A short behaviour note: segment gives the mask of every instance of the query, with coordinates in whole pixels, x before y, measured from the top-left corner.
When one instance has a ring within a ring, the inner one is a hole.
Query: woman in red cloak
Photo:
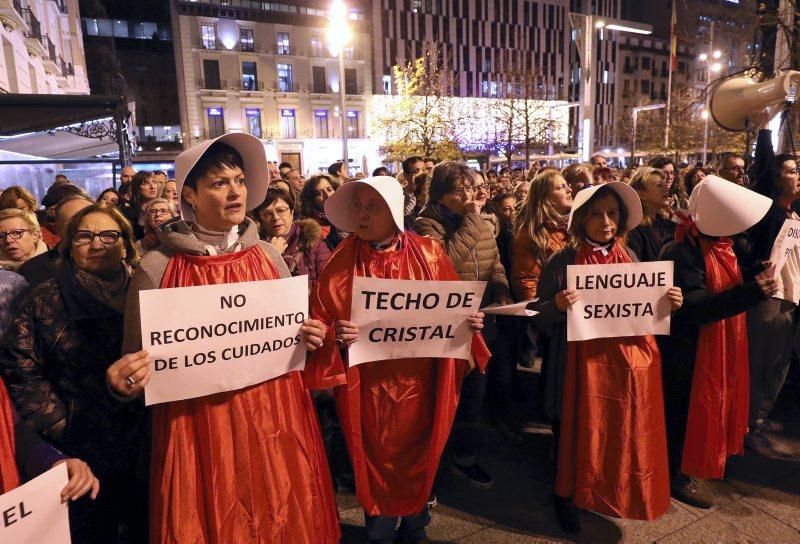
[[[153,435],[151,461],[151,543],[187,543],[332,544],[339,541],[338,514],[313,403],[299,372],[289,372],[283,376],[240,390],[158,405],[153,408]],[[268,186],[267,163],[262,142],[246,134],[228,134],[183,152],[176,160],[176,173],[184,220],[169,221],[159,229],[160,245],[145,256],[133,278],[126,305],[124,352],[129,353],[108,369],[108,382],[116,392],[129,397],[140,393],[152,373],[151,361],[141,348],[139,302],[140,290],[267,280],[290,276],[279,253],[267,243],[259,240],[257,225],[244,214],[262,202]],[[309,352],[321,346],[325,327],[316,320],[305,320],[301,332]]]
[[[566,274],[568,265],[632,263],[634,259],[622,243],[624,234],[637,226],[642,219],[642,208],[637,193],[626,184],[618,181],[585,189],[576,195],[569,218],[568,229],[573,238],[572,245],[553,256],[544,267],[537,292],[539,297],[537,322],[559,331],[561,338],[553,337],[550,341],[566,343],[566,365],[562,404],[560,441],[558,451],[555,504],[559,522],[564,530],[575,532],[581,529],[575,506],[615,517],[646,520],[658,518],[669,509],[670,497],[660,355],[654,336],[628,336],[566,342],[566,311],[578,300],[579,292],[566,288]],[[673,309],[680,307],[683,298],[679,288],[673,286],[667,294]]]
[[[403,230],[403,193],[399,183],[391,177],[376,177],[344,184],[325,204],[326,214],[337,229],[354,233],[341,243],[323,271],[312,298],[311,315],[329,325],[325,343],[309,359],[305,374],[309,387],[317,389],[335,387],[335,396],[356,478],[356,496],[365,511],[367,537],[370,542],[427,542],[425,528],[430,520],[427,503],[437,468],[455,416],[462,379],[469,370],[468,361],[448,358],[414,358],[372,362],[348,368],[346,348],[358,338],[358,327],[350,321],[353,276],[419,280],[457,280],[458,276],[440,244],[434,241]],[[480,370],[484,370],[489,353],[478,331],[482,328],[483,314],[477,313],[468,318],[473,329],[472,355]]]

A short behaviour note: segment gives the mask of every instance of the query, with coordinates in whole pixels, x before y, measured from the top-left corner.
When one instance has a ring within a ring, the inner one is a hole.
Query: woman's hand
[[[772,278],[765,277],[761,277],[756,280],[761,290],[765,297],[770,298],[778,293],[778,285],[776,279]]]
[[[348,347],[358,340],[359,330],[357,325],[352,322],[344,320],[337,320],[334,325],[335,327],[335,337],[338,344]]]
[[[481,331],[484,327],[484,320],[485,314],[482,312],[476,312],[468,316],[468,321],[471,328],[473,332],[477,332]]]
[[[322,346],[327,330],[327,328],[322,321],[314,319],[305,319],[300,329],[302,337],[308,352],[313,352]]]
[[[671,286],[667,292],[667,296],[670,302],[671,307],[671,311],[676,311],[681,307],[683,303],[683,299],[682,290],[676,286]]]
[[[55,463],[53,467],[66,463],[69,479],[68,483],[63,489],[61,493],[61,503],[71,500],[74,501],[91,491],[90,499],[94,500],[97,496],[100,489],[100,483],[87,464],[82,460],[75,458],[63,459]]]
[[[276,236],[269,239],[268,242],[282,255],[288,246],[287,242],[285,238],[278,236]]]
[[[562,312],[566,312],[573,304],[579,300],[579,294],[576,290],[569,289],[558,292],[555,298],[555,303],[558,310]]]
[[[142,350],[138,352],[127,354],[115,362],[107,369],[106,378],[108,383],[114,391],[120,395],[129,397],[134,396],[143,391],[145,386],[149,381],[154,370],[150,364],[152,361],[147,351]]]

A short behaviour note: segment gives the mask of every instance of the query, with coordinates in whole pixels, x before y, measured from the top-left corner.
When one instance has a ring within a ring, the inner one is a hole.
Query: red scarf
[[[12,404],[2,379],[0,379],[0,495],[20,486],[19,475],[15,459],[15,429]]]
[[[727,456],[742,453],[744,437],[748,429],[749,389],[749,367],[746,313],[701,326],[699,333],[681,470],[684,474],[705,479],[718,479],[723,477]],[[678,240],[687,239],[693,245],[699,244],[705,263],[707,290],[713,295],[743,283],[730,238],[707,238],[699,236],[693,222],[688,222],[677,227],[676,236]]]

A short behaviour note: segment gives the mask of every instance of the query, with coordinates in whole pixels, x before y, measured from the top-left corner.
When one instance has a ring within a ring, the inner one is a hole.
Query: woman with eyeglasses
[[[488,281],[481,307],[493,302],[506,304],[512,301],[507,279],[501,262],[496,240],[495,225],[484,219],[481,214],[489,196],[482,177],[477,175],[466,164],[454,161],[443,161],[436,165],[430,182],[428,203],[420,212],[414,223],[414,229],[418,234],[441,241],[455,268],[460,280]],[[473,371],[465,378],[454,429],[452,435],[454,454],[453,471],[478,488],[487,489],[493,485],[493,478],[478,463],[477,457],[484,437],[477,424],[480,418],[486,380],[486,376]],[[484,329],[484,337],[491,342],[495,336],[494,327]]]
[[[161,198],[156,198],[147,203],[144,208],[145,218],[145,236],[137,242],[137,248],[142,256],[160,244],[157,231],[160,226],[173,218],[176,214],[172,205],[167,199]]]
[[[293,221],[294,200],[291,194],[271,186],[264,200],[252,213],[256,218],[260,226],[262,238],[275,247],[281,254],[283,259],[293,276],[308,275],[310,288],[313,288],[323,268],[330,257],[331,252],[322,238],[322,229],[317,222],[310,219]]]
[[[71,503],[69,510],[72,541],[86,543],[118,543],[121,526],[126,526],[131,542],[146,542],[143,521],[147,516],[145,482],[135,478],[145,429],[144,406],[138,402],[119,403],[109,392],[106,382],[106,369],[119,358],[123,337],[123,306],[131,269],[138,259],[130,226],[118,210],[97,203],[77,212],[69,224],[60,243],[64,260],[55,277],[32,288],[24,298],[6,333],[7,340],[0,348],[0,369],[19,416],[41,437],[66,455],[83,459],[99,480],[102,491],[93,502],[88,496]]]
[[[42,241],[40,227],[34,215],[15,208],[8,208],[0,211],[0,268],[16,272],[28,260],[47,251],[47,245]]]

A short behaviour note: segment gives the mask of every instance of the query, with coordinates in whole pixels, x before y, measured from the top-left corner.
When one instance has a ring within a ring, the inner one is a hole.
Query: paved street
[[[521,442],[514,442],[491,430],[484,459],[487,468],[495,478],[495,487],[487,491],[476,489],[449,471],[447,462],[443,462],[436,488],[439,504],[432,512],[432,523],[427,534],[435,542],[456,542],[464,544],[566,542],[611,543],[767,543],[800,542],[800,409],[797,405],[798,393],[795,389],[783,392],[775,417],[787,425],[782,435],[772,435],[780,451],[774,460],[763,458],[751,452],[730,461],[726,480],[713,483],[719,505],[711,510],[700,510],[675,501],[667,514],[655,522],[623,521],[583,512],[583,531],[578,537],[559,531],[552,505],[552,466],[549,459],[552,436],[544,426],[530,425]],[[352,495],[340,494],[338,498],[344,534],[343,543],[363,543],[363,513]],[[525,388],[537,375],[523,375]]]

